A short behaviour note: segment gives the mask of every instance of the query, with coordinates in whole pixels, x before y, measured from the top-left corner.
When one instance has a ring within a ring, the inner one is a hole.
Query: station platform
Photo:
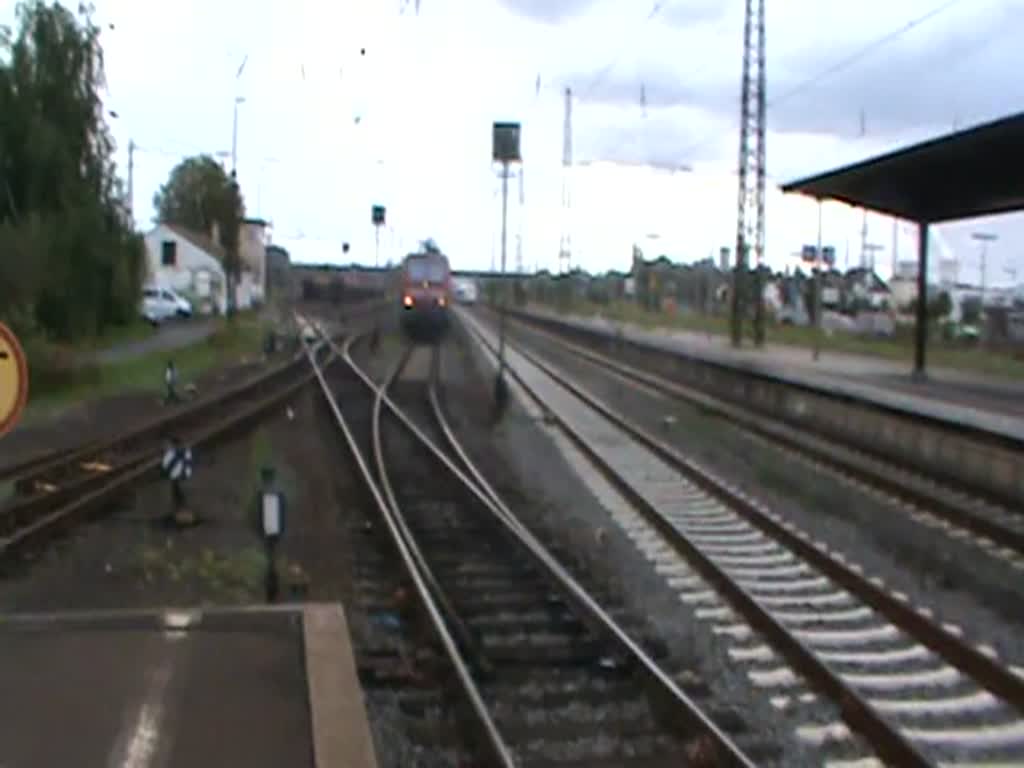
[[[0,767],[112,766],[134,768],[165,766],[314,766],[320,768],[377,768],[374,751],[343,612],[339,605],[313,604],[282,607],[29,615],[0,616]]]
[[[811,388],[864,400],[881,406],[976,429],[1024,443],[1024,382],[938,368],[928,368],[926,381],[916,381],[911,375],[912,360],[903,362],[822,350],[818,360],[813,360],[811,349],[768,343],[760,350],[750,345],[735,350],[725,336],[666,328],[648,329],[599,317],[564,315],[533,305],[526,310],[530,314],[614,333],[621,327],[624,338],[642,341],[697,358],[728,365]]]

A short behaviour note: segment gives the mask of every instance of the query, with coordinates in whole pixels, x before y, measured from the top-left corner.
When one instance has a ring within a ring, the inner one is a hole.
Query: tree
[[[929,302],[928,309],[928,313],[932,320],[940,320],[950,315],[953,309],[952,298],[948,292],[942,291],[933,299]]]
[[[112,157],[114,146],[105,122],[99,91],[104,83],[103,58],[98,29],[91,21],[91,8],[80,5],[77,15],[59,4],[47,5],[37,0],[17,5],[17,32],[0,31],[0,248],[5,266],[0,269],[0,312],[23,332],[37,331],[54,338],[67,341],[101,332],[106,326],[132,321],[137,315],[143,268],[143,241],[132,232]]]
[[[211,155],[188,157],[173,168],[166,183],[155,193],[153,203],[160,221],[181,226],[196,232],[211,235],[215,225],[225,252],[224,267],[230,287],[228,293],[229,312],[233,310],[235,303],[234,287],[240,278],[239,229],[245,214],[244,202],[236,182]]]
[[[980,297],[967,297],[961,301],[961,305],[962,323],[966,325],[975,325],[980,322],[982,314],[982,303]]]

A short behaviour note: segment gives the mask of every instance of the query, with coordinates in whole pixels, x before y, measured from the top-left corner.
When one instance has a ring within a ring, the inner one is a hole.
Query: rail
[[[1019,711],[1024,711],[1024,680],[880,588],[774,518],[760,504],[734,490],[684,456],[626,420],[550,366],[524,350],[516,350],[520,356],[597,413],[736,512],[756,528],[794,552],[883,615],[894,624]],[[547,409],[562,430],[609,480],[709,583],[713,584],[751,625],[760,630],[792,666],[839,705],[845,721],[868,740],[884,759],[900,765],[931,765],[921,752],[857,692],[824,663],[739,584],[632,487],[584,438],[564,417]],[[529,395],[541,404],[543,400],[514,366],[506,363],[506,369]],[[484,347],[496,355],[494,344],[472,324],[465,324]]]
[[[338,427],[343,433],[346,443],[378,511],[385,523],[398,550],[403,566],[423,606],[435,635],[444,650],[464,694],[469,702],[481,732],[482,744],[489,757],[489,765],[502,768],[515,768],[515,763],[511,753],[494,723],[458,646],[447,625],[424,576],[390,505],[383,495],[321,370],[311,356],[310,361],[324,397]],[[354,362],[350,356],[352,341],[347,341],[339,351],[331,340],[325,339],[374,393],[380,390]]]
[[[758,414],[755,410],[668,379],[663,376],[621,363],[602,354],[573,343],[556,333],[530,327],[530,332],[555,344],[579,358],[667,396],[723,418],[749,432],[825,465],[834,471],[847,474],[970,532],[992,539],[1024,556],[1024,530],[1006,524],[1015,514],[997,507],[998,513],[978,514],[974,505],[984,500],[947,489],[918,474],[915,468],[905,468],[895,474],[893,462],[883,462],[852,447],[847,447],[821,437],[787,427],[786,422]]]
[[[18,499],[0,512],[0,522],[6,526],[5,536],[0,537],[0,561],[8,560],[14,555],[39,544],[60,530],[79,521],[119,493],[156,474],[160,467],[161,453],[155,446],[131,455],[127,461],[104,472],[87,476],[71,487],[73,491],[55,494],[39,493],[26,499]],[[204,420],[187,435],[191,447],[201,447],[229,435],[234,430],[250,423],[292,395],[311,380],[312,374],[288,364],[270,376],[280,378],[283,370],[289,374],[279,387],[230,413],[208,421]],[[208,412],[209,406],[207,402],[201,411],[181,412],[178,416],[193,419]],[[258,387],[251,381],[241,390],[252,394]],[[128,433],[135,440],[137,432]]]
[[[378,397],[378,402],[387,407],[401,425],[441,463],[519,542],[536,562],[547,572],[561,592],[577,609],[584,620],[634,660],[654,684],[669,697],[683,721],[693,730],[710,737],[719,758],[716,764],[749,767],[754,764],[703,712],[679,687],[562,566],[517,518],[478,471],[473,474],[482,483],[467,475],[394,403],[382,387],[378,387],[366,373],[359,368],[346,349],[341,355],[348,365]],[[451,445],[459,444],[445,421],[446,434]],[[460,445],[456,452],[462,461],[472,463]]]

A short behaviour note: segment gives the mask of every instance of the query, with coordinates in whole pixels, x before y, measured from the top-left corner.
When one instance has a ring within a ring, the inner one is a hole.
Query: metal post
[[[981,269],[980,282],[982,307],[984,308],[987,290],[987,252],[988,244],[996,240],[997,236],[990,233],[976,232],[972,234],[973,239],[981,242],[981,252],[980,256],[981,264]]]
[[[742,294],[744,287],[744,280],[746,268],[744,255],[746,244],[741,235],[737,242],[737,251],[733,273],[732,282],[731,309],[731,339],[733,347],[740,347],[742,343],[742,317],[744,304]]]
[[[929,226],[927,222],[919,222],[919,258],[917,280],[917,288],[918,296],[915,316],[915,360],[913,378],[917,380],[923,380],[926,376],[926,355],[927,333],[927,283]]]
[[[764,314],[764,303],[763,298],[764,288],[761,262],[757,261],[755,268],[755,281],[754,279],[755,293],[754,341],[756,347],[762,347],[765,339],[764,323],[765,319]]]
[[[822,201],[819,197],[818,202],[817,247],[815,257],[815,271],[813,290],[814,327],[813,360],[818,361],[820,354],[822,324],[821,320],[822,264]]]
[[[128,148],[128,176],[127,191],[128,213],[134,226],[134,206],[133,202],[134,192],[134,187],[133,183],[134,175],[134,159],[135,145],[134,140],[130,140]]]
[[[505,364],[505,333],[506,323],[507,293],[504,278],[506,270],[507,244],[507,206],[509,165],[507,161],[502,163],[502,212],[501,235],[501,263],[500,261],[502,280],[500,314],[499,347],[499,370],[498,374],[499,380],[503,380]]]
[[[501,268],[500,305],[498,365],[498,372],[496,376],[494,396],[496,416],[500,418],[505,409],[508,397],[507,384],[505,378],[505,345],[507,302],[507,295],[504,277],[506,269],[507,241],[507,195],[509,168],[508,160],[502,160],[502,220],[501,243]]]
[[[379,238],[380,230],[380,226],[376,224],[375,229],[375,267],[379,267],[379,254],[380,236]]]
[[[232,144],[231,156],[232,166],[232,177],[236,177],[237,167],[237,139],[238,117],[238,108],[239,100],[237,97],[234,102],[233,119]]]

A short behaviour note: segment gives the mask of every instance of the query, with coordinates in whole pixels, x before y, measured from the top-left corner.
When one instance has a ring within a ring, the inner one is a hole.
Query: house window
[[[161,262],[162,266],[169,267],[176,266],[176,242],[172,241],[162,241]]]

